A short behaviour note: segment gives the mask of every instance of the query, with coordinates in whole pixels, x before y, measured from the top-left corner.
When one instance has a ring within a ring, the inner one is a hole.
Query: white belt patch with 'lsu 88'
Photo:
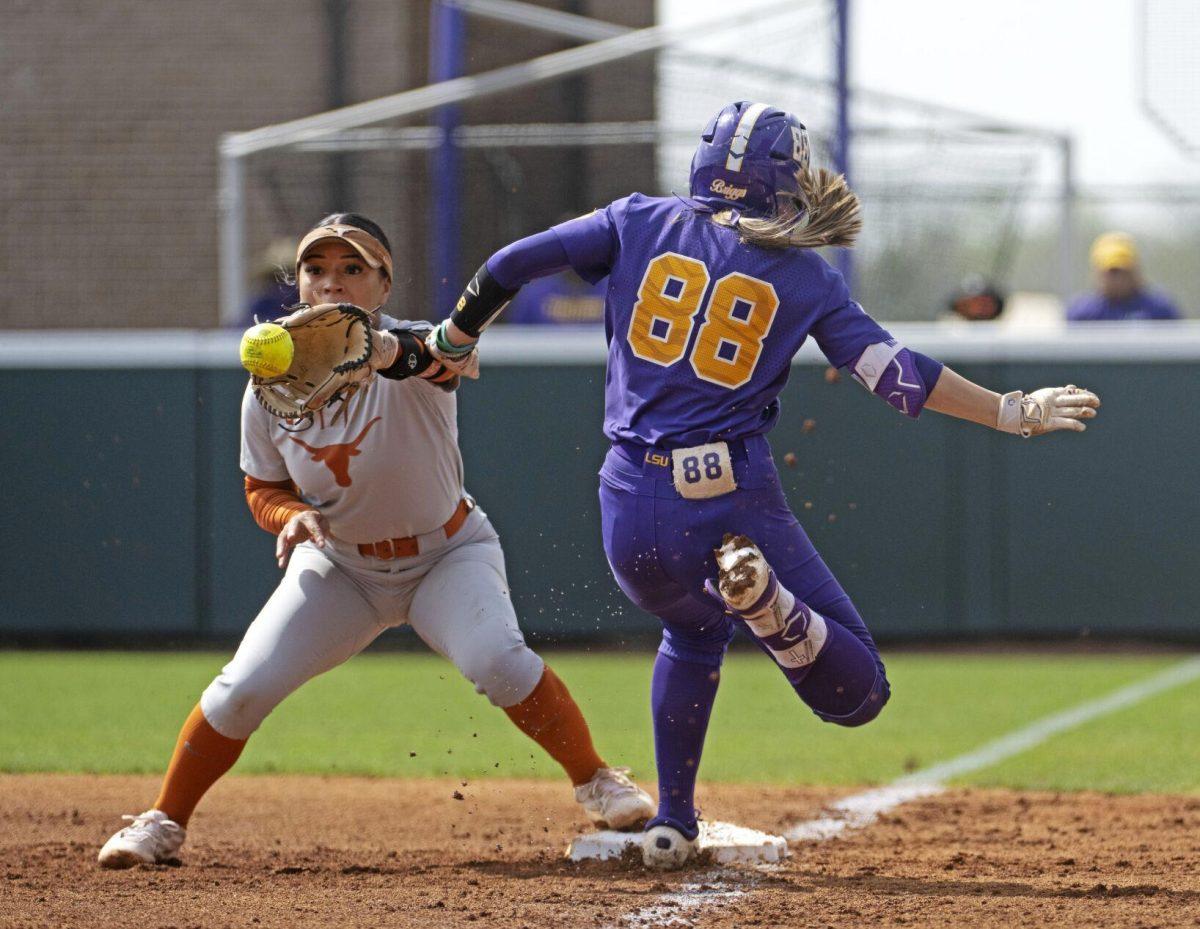
[[[671,454],[674,486],[681,496],[687,499],[708,499],[732,492],[737,486],[727,443],[722,441],[698,446],[674,450]]]

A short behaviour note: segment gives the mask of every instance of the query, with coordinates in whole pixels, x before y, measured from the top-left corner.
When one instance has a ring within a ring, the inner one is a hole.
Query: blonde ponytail
[[[860,201],[848,186],[844,176],[822,168],[815,171],[805,171],[800,180],[799,212],[767,218],[742,217],[729,210],[718,213],[712,218],[716,223],[736,229],[743,243],[766,248],[814,248],[826,246],[852,247],[861,229]]]

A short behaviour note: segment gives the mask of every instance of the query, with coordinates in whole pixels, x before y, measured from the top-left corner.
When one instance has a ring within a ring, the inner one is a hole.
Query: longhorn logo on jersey
[[[338,486],[349,487],[352,483],[349,473],[350,459],[361,454],[359,446],[371,429],[382,417],[378,416],[370,420],[359,434],[352,442],[321,446],[313,446],[294,436],[289,436],[290,440],[301,446],[311,453],[313,461],[324,463],[332,473]]]

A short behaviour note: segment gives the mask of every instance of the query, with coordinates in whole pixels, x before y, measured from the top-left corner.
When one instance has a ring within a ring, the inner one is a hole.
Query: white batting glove
[[[1020,435],[1026,438],[1059,430],[1084,431],[1086,427],[1082,420],[1094,418],[1101,404],[1098,396],[1088,390],[1071,385],[1063,387],[1042,388],[1029,394],[1013,391],[1001,397],[997,426],[997,430]]]
[[[479,379],[479,357],[476,342],[469,346],[457,346],[450,342],[445,333],[448,321],[444,321],[429,333],[426,339],[426,346],[432,355],[447,369],[465,378]]]

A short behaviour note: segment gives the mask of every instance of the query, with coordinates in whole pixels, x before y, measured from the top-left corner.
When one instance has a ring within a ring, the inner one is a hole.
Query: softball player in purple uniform
[[[860,228],[858,201],[839,176],[810,168],[806,127],[793,115],[760,103],[739,102],[723,108],[705,129],[692,163],[689,199],[631,195],[593,213],[509,245],[489,258],[468,286],[451,317],[429,336],[430,349],[449,366],[469,363],[478,336],[525,281],[568,267],[590,282],[609,274],[606,307],[608,350],[605,433],[613,443],[600,473],[604,546],[615,578],[633,603],[660,618],[665,630],[653,673],[652,702],[660,806],[643,839],[643,859],[651,867],[678,867],[694,855],[698,830],[693,796],[702,747],[726,648],[739,626],[773,659],[799,696],[823,721],[854,727],[874,720],[890,696],[884,665],[863,619],[788,507],[765,436],[779,419],[779,394],[787,380],[793,356],[810,335],[830,361],[905,415],[916,417],[926,408],[1027,437],[1061,429],[1081,431],[1100,405],[1096,395],[1072,386],[998,395],[959,376],[938,362],[898,343],[852,300],[842,277],[812,249],[852,243]]]

